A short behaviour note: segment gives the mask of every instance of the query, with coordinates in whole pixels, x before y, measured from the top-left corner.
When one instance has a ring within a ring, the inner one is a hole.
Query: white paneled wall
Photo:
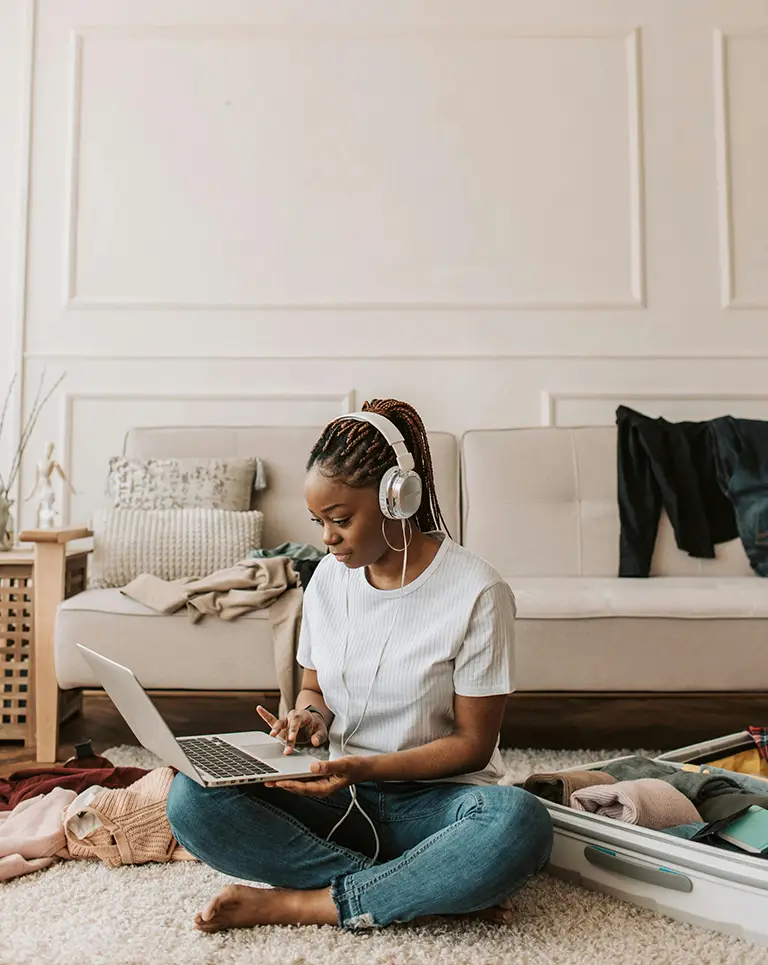
[[[22,365],[23,299],[23,280],[26,207],[25,203],[28,150],[27,141],[29,79],[28,72],[29,29],[31,22],[27,3],[0,1],[0,407],[16,369]],[[0,473],[6,481],[18,433],[20,392],[16,390],[11,398],[0,440]]]
[[[5,0],[0,9],[0,121],[0,200],[21,215],[0,225],[0,307],[9,345],[23,339],[27,407],[42,369],[68,377],[32,437],[24,485],[47,438],[55,440],[78,492],[62,506],[73,520],[84,519],[101,498],[108,457],[120,451],[125,428],[138,423],[322,423],[353,402],[390,394],[413,401],[433,428],[610,422],[619,401],[668,418],[703,418],[726,411],[768,419],[768,113],[768,11],[763,0],[392,0],[298,0]],[[5,270],[9,252],[21,253],[28,219],[27,272]],[[29,146],[23,140],[26,97],[33,105]],[[30,149],[30,191],[18,162]]]

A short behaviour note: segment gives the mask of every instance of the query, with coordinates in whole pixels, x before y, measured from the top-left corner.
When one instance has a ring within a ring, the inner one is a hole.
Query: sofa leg
[[[59,726],[60,728],[69,721],[83,715],[83,688],[74,688],[76,689],[59,690]]]

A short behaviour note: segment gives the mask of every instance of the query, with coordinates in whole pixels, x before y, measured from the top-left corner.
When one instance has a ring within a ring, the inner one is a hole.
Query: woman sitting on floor
[[[404,403],[386,400],[364,405],[363,411],[329,423],[310,455],[305,489],[307,505],[330,551],[318,567],[305,595],[298,661],[305,670],[296,708],[279,721],[260,706],[259,713],[289,745],[330,743],[330,760],[311,764],[317,779],[270,782],[209,789],[178,773],[168,799],[168,815],[177,840],[203,862],[224,873],[275,887],[228,886],[196,919],[196,927],[205,932],[264,924],[328,924],[350,929],[384,926],[436,915],[471,916],[504,923],[512,918],[508,897],[547,864],[552,846],[552,824],[543,803],[522,789],[497,784],[504,772],[498,747],[506,696],[513,690],[514,599],[509,587],[488,563],[459,546],[447,535],[437,498],[426,432],[416,410]]]

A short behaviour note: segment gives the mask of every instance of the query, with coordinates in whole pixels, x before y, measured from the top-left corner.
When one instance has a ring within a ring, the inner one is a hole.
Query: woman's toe
[[[203,931],[212,931],[217,930],[218,924],[216,920],[221,908],[221,896],[219,895],[209,903],[209,904],[202,912],[198,912],[195,918],[195,927]]]

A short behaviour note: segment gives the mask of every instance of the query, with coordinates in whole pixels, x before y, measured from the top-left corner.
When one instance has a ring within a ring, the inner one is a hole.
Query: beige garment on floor
[[[302,606],[302,591],[291,561],[286,556],[243,560],[228,568],[199,579],[164,581],[150,574],[142,574],[122,589],[122,593],[158,612],[172,613],[186,606],[192,623],[197,623],[207,615],[214,615],[223,620],[233,620],[252,610],[268,608],[272,632],[274,658],[280,691],[279,715],[283,716],[294,707],[300,688],[301,671],[296,661]]]
[[[90,804],[85,806],[78,814],[92,814],[101,824],[81,839],[74,834],[72,817],[65,819],[63,828],[71,858],[100,859],[110,867],[151,862],[168,862],[177,846],[166,812],[168,794],[175,775],[171,767],[161,767],[151,771],[129,787],[103,790]]]

